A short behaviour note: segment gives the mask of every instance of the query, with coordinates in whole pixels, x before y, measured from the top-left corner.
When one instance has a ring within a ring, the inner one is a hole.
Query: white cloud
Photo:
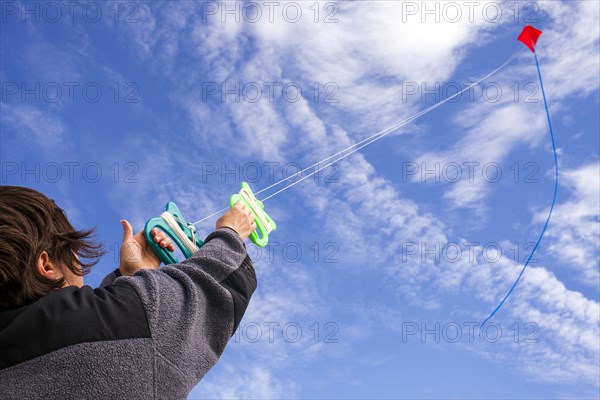
[[[455,120],[456,127],[465,131],[463,138],[450,150],[430,151],[418,157],[416,162],[439,163],[457,162],[502,163],[517,146],[528,145],[531,149],[547,142],[548,128],[544,111],[541,91],[531,53],[527,51],[520,56],[518,65],[512,65],[492,79],[495,84],[499,84],[503,94],[499,102],[477,102],[462,110]],[[600,35],[597,22],[599,16],[598,3],[582,1],[568,3],[553,1],[540,3],[540,10],[548,12],[556,24],[544,30],[537,47],[547,95],[549,101],[551,116],[569,109],[573,97],[584,97],[599,90],[600,82],[597,72],[600,66],[597,58],[589,55],[598,53]],[[464,179],[449,188],[444,195],[453,207],[474,208],[482,217],[485,213],[485,201],[492,191],[478,169],[474,183]],[[515,84],[519,84],[519,101],[515,103]],[[535,91],[531,92],[526,86],[530,82],[534,84]],[[523,96],[534,95],[527,100],[535,103],[527,102]],[[572,23],[574,17],[578,23]]]
[[[416,161],[419,165],[425,165],[430,169],[437,164],[445,167],[454,163],[460,165],[462,176],[458,183],[453,183],[444,194],[444,198],[450,201],[452,207],[462,207],[478,209],[485,207],[484,202],[494,186],[489,183],[495,181],[494,168],[488,173],[483,173],[484,168],[500,165],[510,152],[520,145],[534,145],[539,143],[545,131],[547,121],[538,106],[536,111],[525,109],[524,104],[516,104],[509,98],[505,97],[498,103],[475,103],[462,112],[455,120],[457,127],[465,132],[463,137],[450,149],[439,152],[429,152],[420,156]],[[415,175],[413,179],[418,179],[419,175]],[[469,164],[473,169],[469,170]]]
[[[526,347],[517,353],[518,361],[526,371],[540,381],[555,381],[570,382],[580,380],[597,388],[600,368],[595,361],[600,355],[599,335],[600,307],[598,302],[584,297],[581,293],[567,289],[553,274],[543,267],[533,267],[528,269],[522,281],[498,316],[498,320],[506,320],[506,313],[522,324],[532,321],[539,329],[539,342],[534,345]],[[470,288],[476,289],[477,297],[482,298],[491,296],[497,301],[512,283],[522,266],[509,260],[489,266],[481,265],[472,267],[476,272],[468,280]],[[505,280],[492,279],[499,276],[505,276]],[[502,353],[502,349],[498,349],[497,353]]]
[[[57,145],[66,146],[70,144],[64,139],[65,125],[61,118],[54,114],[43,110],[36,106],[24,104],[11,105],[3,102],[0,106],[2,111],[3,121],[7,123],[13,127],[21,139],[33,145],[37,145],[41,152],[54,152]]]
[[[600,275],[598,260],[599,255],[600,225],[600,165],[595,162],[573,169],[566,170],[560,172],[560,181],[563,186],[568,188],[571,195],[568,200],[556,205],[547,235],[551,241],[548,250],[568,269],[574,269],[578,273],[580,282],[596,288]],[[545,222],[548,210],[542,210],[534,216],[537,223]]]
[[[539,1],[541,10],[548,12],[554,23],[551,29],[544,29],[543,33],[538,42],[538,54],[545,82],[548,97],[554,101],[563,100],[571,96],[576,97],[586,96],[597,91],[600,86],[600,78],[597,73],[600,66],[598,58],[592,55],[598,53],[600,34],[598,19],[600,15],[600,6],[598,2],[582,1],[565,2],[557,1]]]
[[[270,399],[283,398],[291,395],[294,391],[295,384],[291,383],[283,384],[277,380],[269,369],[258,365],[247,364],[239,360],[235,365],[231,363],[223,365],[221,374],[215,375],[209,372],[203,381],[202,385],[196,386],[188,396],[189,400],[206,399]]]

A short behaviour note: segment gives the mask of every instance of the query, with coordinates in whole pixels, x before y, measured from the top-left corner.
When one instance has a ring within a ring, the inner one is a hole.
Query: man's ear
[[[36,267],[39,274],[45,278],[53,280],[58,280],[64,277],[64,275],[59,265],[51,261],[47,252],[43,251],[38,258]]]

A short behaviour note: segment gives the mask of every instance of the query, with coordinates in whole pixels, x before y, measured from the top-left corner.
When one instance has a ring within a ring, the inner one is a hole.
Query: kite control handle
[[[174,202],[168,202],[166,206],[166,211],[162,213],[160,217],[150,219],[146,222],[144,230],[144,235],[149,246],[165,265],[179,263],[179,261],[170,250],[163,248],[157,243],[155,243],[151,234],[152,229],[157,228],[163,231],[181,251],[186,259],[190,257],[202,247],[203,241],[195,235],[195,226],[187,222]],[[276,224],[264,210],[264,205],[255,196],[247,183],[243,182],[239,193],[231,196],[230,201],[230,207],[241,201],[253,214],[257,227],[256,231],[252,232],[249,237],[251,241],[260,247],[265,247],[268,242],[268,237],[269,233],[276,229]]]
[[[268,242],[268,237],[270,233],[276,229],[276,224],[264,210],[264,205],[255,196],[249,186],[246,182],[242,182],[240,192],[231,196],[230,201],[230,207],[233,207],[236,203],[241,202],[253,213],[257,229],[249,235],[249,239],[255,244],[260,247],[265,247]],[[260,237],[258,234],[260,231]]]
[[[195,227],[184,219],[175,203],[169,201],[166,206],[166,211],[160,217],[149,219],[146,223],[144,230],[144,235],[149,246],[165,265],[179,263],[179,260],[168,249],[160,247],[159,243],[155,243],[151,234],[152,229],[157,228],[163,231],[181,251],[186,258],[191,257],[203,245],[203,241],[198,238],[195,234]]]

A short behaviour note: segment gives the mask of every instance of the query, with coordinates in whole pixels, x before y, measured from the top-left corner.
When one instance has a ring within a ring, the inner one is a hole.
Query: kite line
[[[539,37],[542,32],[527,24],[518,38],[518,40],[524,43],[534,54],[538,76],[542,93],[552,145],[555,168],[555,179],[553,196],[547,218],[540,234],[531,252],[527,258],[517,278],[503,299],[487,318],[481,323],[481,328],[496,314],[511,294],[517,285],[525,271],[531,259],[538,248],[548,226],[555,204],[558,188],[558,164],[556,147],[549,110],[546,97],[538,59],[535,50],[535,46]]]
[[[289,184],[266,197],[261,201],[264,202],[308,178],[349,156],[361,149],[379,140],[402,127],[448,102],[494,75],[507,65],[520,54],[523,48],[518,48],[504,63],[489,73],[463,89],[452,95],[426,108],[411,116],[388,127],[325,158],[254,193],[257,195],[296,177],[311,169],[316,168],[309,174],[304,176],[298,180]],[[201,219],[190,224],[195,225],[227,210],[229,207],[216,211]],[[324,163],[321,167],[318,166]]]

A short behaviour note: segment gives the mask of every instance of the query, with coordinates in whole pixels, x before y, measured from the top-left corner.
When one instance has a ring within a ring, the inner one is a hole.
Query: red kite
[[[531,51],[535,53],[535,48],[537,41],[539,37],[543,32],[535,28],[530,25],[524,27],[521,33],[517,39],[527,46]]]

